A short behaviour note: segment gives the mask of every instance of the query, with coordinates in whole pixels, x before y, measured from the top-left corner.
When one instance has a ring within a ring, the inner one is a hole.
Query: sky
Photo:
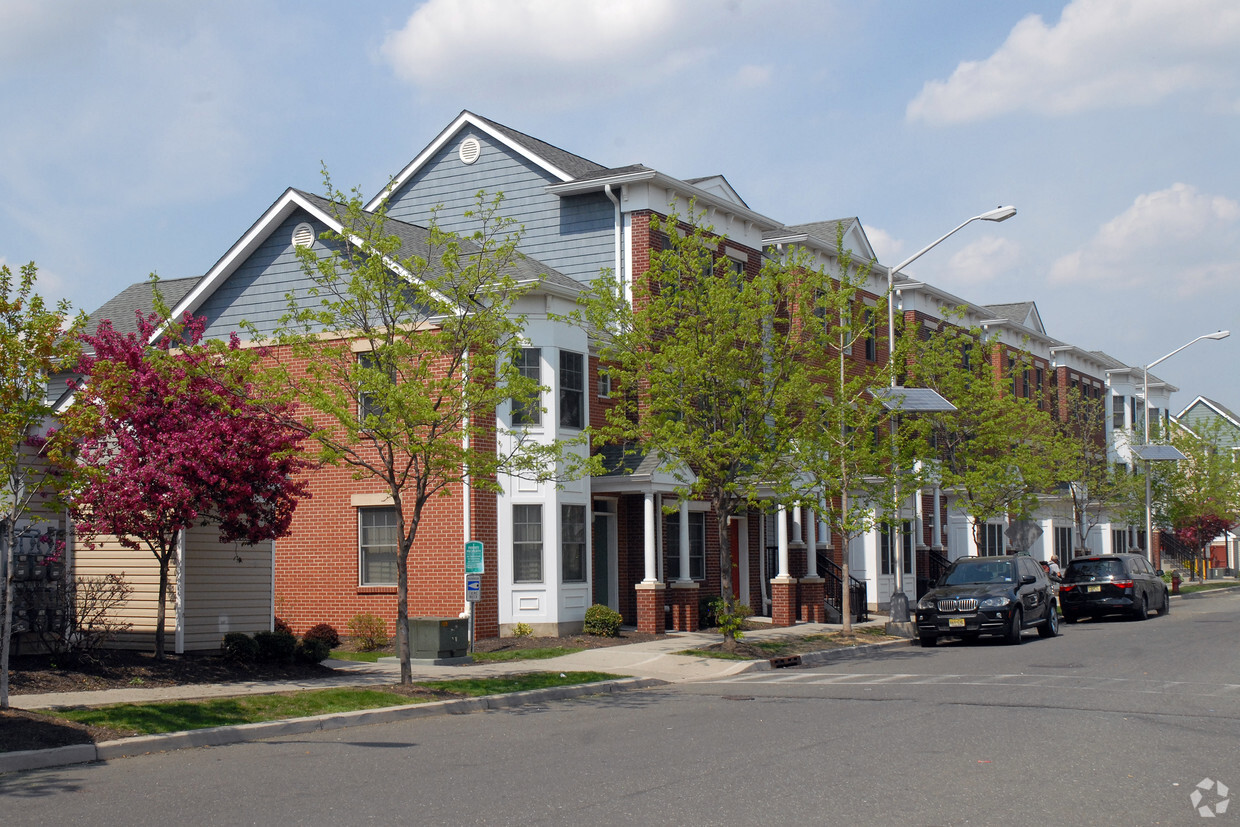
[[[1240,327],[1240,9],[1235,0],[1009,0],[373,0],[357,5],[317,0],[109,0],[3,0],[0,20],[0,264],[38,263],[40,293],[88,312],[153,271],[167,280],[206,272],[289,185],[321,193],[324,166],[337,187],[373,195],[465,108],[608,167],[640,163],[681,179],[723,174],[752,209],[788,224],[857,216],[884,264],[893,265],[976,214],[1011,203],[1020,213],[1002,224],[973,222],[904,271],[977,304],[1035,301],[1049,335],[1137,366],[1147,365],[1202,334]],[[1173,412],[1202,394],[1240,412],[1240,335],[1201,342],[1156,367],[1153,373],[1178,387]]]

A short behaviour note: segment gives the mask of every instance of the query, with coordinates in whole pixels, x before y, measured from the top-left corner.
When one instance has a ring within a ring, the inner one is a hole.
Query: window
[[[1004,525],[989,523],[984,526],[983,547],[981,550],[981,556],[995,556],[1004,554]]]
[[[361,586],[382,585],[395,585],[397,581],[397,556],[399,537],[396,511],[394,507],[359,509],[359,581]]]
[[[1062,562],[1071,559],[1072,541],[1073,528],[1069,527],[1056,526],[1054,530],[1054,553]]]
[[[512,399],[512,425],[541,425],[541,407],[539,390],[534,390],[526,397]],[[522,348],[518,358],[517,367],[519,375],[541,386],[541,350],[537,348]]]
[[[1112,429],[1123,429],[1125,426],[1125,410],[1124,397],[1121,395],[1112,395]]]
[[[1112,529],[1112,553],[1124,553],[1128,550],[1127,545],[1128,533],[1126,529]]]
[[[598,397],[606,399],[611,397],[612,389],[612,382],[609,373],[604,369],[600,369],[598,383]]]
[[[892,574],[895,570],[893,527],[889,524],[883,524],[880,528],[879,536],[880,544],[880,568],[882,574]],[[912,574],[912,527],[911,522],[906,520],[901,522],[902,530],[902,567],[905,574]]]
[[[865,357],[867,361],[877,361],[874,311],[867,308],[864,312],[865,336]]]
[[[542,526],[542,505],[513,505],[513,582],[524,583],[539,583],[543,581],[543,568],[542,551],[543,547]]]
[[[560,405],[559,418],[561,427],[566,428],[580,429],[584,427],[584,392],[585,386],[584,359],[582,354],[569,351],[561,351],[559,383],[560,391]]]
[[[586,507],[582,505],[572,505],[562,504],[561,509],[561,542],[562,582],[584,582],[586,578]]]
[[[375,353],[369,352],[357,353],[357,363],[362,372],[358,377],[358,405],[359,423],[365,426],[369,417],[372,427],[379,424],[378,420],[383,417],[385,410],[380,398],[372,392],[367,392],[364,388],[369,387],[373,388],[383,380],[367,371],[384,372]],[[395,379],[393,370],[387,370],[387,383],[394,383]]]
[[[697,580],[705,580],[705,512],[691,511],[688,514],[689,538],[689,557],[690,579]],[[666,569],[668,580],[680,579],[680,534],[679,529],[680,515],[679,512],[668,515],[666,525],[665,544],[667,560]]]

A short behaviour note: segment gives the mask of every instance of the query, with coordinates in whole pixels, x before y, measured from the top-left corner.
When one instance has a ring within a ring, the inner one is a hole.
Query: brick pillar
[[[804,622],[825,623],[825,579],[820,577],[811,578],[807,577],[799,581],[799,606],[800,619]]]
[[[643,633],[661,634],[665,632],[665,583],[646,583],[642,582],[635,585],[637,604],[637,631]]]
[[[668,594],[672,612],[672,628],[678,631],[691,632],[698,631],[700,626],[699,611],[699,584],[695,582],[682,582],[678,581],[672,583]]]
[[[797,578],[789,577],[777,577],[771,580],[772,610],[772,625],[778,627],[795,625],[797,617],[798,583]]]

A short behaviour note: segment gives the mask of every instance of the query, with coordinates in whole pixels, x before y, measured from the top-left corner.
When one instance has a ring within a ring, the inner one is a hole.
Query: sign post
[[[471,540],[465,543],[465,554],[466,600],[469,605],[469,620],[470,652],[473,653],[475,637],[475,608],[481,597],[481,575],[485,573],[484,552],[484,545],[481,541]]]

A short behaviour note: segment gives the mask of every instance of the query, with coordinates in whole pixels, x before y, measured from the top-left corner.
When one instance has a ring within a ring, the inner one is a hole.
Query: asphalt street
[[[756,824],[1201,824],[1200,806],[1210,808],[1213,824],[1240,823],[1240,804],[1225,810],[1240,790],[1240,592],[1176,601],[1171,614],[1141,623],[1118,619],[1066,626],[1061,637],[1043,640],[1030,630],[1021,646],[946,643],[929,650],[903,646],[813,669],[778,670],[614,695],[125,759],[0,776],[0,819],[6,825],[80,823],[104,825],[205,824]]]

